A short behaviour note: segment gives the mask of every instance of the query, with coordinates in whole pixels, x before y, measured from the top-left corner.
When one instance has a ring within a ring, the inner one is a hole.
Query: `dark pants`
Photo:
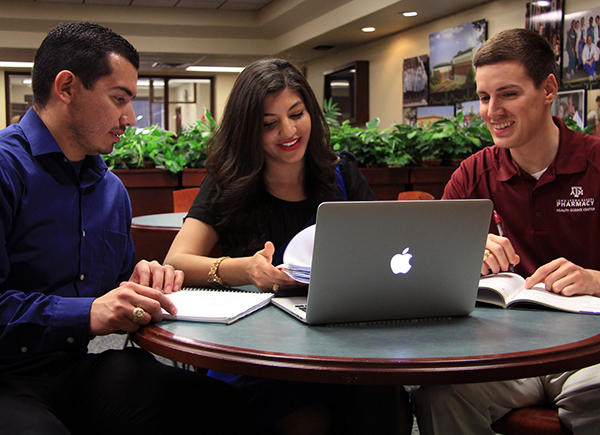
[[[254,406],[259,434],[263,431],[267,434],[277,433],[270,430],[284,418],[296,411],[310,405],[319,405],[327,409],[332,427],[330,433],[336,435],[371,434],[384,435],[411,434],[413,416],[408,400],[408,395],[403,387],[324,384],[267,379],[210,370],[209,375],[232,384],[245,394]]]
[[[196,373],[162,364],[146,351],[135,347],[122,350],[112,350],[97,354],[70,355],[60,354],[44,356],[15,366],[0,368],[0,433],[8,435],[101,434],[240,434],[252,432],[254,427],[249,404],[236,389],[227,384]]]

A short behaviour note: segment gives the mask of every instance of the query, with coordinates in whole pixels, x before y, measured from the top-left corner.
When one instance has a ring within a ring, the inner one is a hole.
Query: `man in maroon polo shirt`
[[[481,102],[481,114],[494,138],[495,146],[483,150],[466,160],[453,175],[444,192],[443,199],[490,198],[503,222],[505,237],[500,237],[492,221],[481,273],[486,274],[507,271],[514,265],[516,272],[527,278],[526,287],[545,282],[546,290],[569,296],[584,294],[600,296],[600,205],[595,202],[600,196],[600,138],[569,130],[561,120],[551,115],[551,107],[558,90],[552,47],[537,33],[523,29],[511,29],[498,34],[482,45],[475,58],[477,89]],[[597,434],[600,426],[600,364],[579,370],[541,377],[489,383],[421,387],[412,394],[421,434],[494,435],[490,425],[512,409],[543,404],[558,405],[560,419],[575,434]]]

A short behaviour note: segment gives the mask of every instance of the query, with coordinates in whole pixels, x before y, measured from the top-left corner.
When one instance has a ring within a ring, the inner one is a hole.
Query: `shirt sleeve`
[[[16,206],[22,187],[11,168],[0,156],[0,283],[0,349],[0,363],[9,363],[58,349],[67,350],[88,345],[89,311],[94,298],[66,298],[54,295],[46,295],[38,292],[26,293],[18,289],[6,288],[6,282],[11,271],[7,239],[14,221]]]
[[[354,155],[346,151],[342,151],[339,156],[340,160],[339,164],[345,187],[347,194],[348,200],[355,201],[374,201],[376,198],[362,173],[358,167],[358,163]]]
[[[199,220],[207,224],[212,227],[214,227],[216,220],[214,216],[210,213],[208,205],[209,205],[209,200],[214,194],[216,190],[216,185],[212,177],[209,175],[203,180],[198,193],[186,217],[191,217]]]

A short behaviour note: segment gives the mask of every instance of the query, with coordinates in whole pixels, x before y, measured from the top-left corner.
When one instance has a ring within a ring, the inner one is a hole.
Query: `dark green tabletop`
[[[469,317],[461,317],[318,326],[305,325],[273,306],[269,306],[230,325],[167,321],[145,327],[133,338],[137,343],[153,352],[175,360],[201,367],[266,377],[319,382],[374,384],[413,384],[474,382],[507,379],[546,374],[578,368],[600,362],[600,318],[593,315],[531,310],[505,310],[500,308],[478,307]]]

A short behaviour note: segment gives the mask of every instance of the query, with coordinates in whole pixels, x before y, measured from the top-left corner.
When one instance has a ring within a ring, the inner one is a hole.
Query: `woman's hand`
[[[273,266],[272,262],[275,249],[273,243],[269,241],[265,243],[264,248],[252,256],[246,267],[246,273],[250,282],[263,292],[274,292],[281,288],[298,287],[300,284],[280,270]]]

